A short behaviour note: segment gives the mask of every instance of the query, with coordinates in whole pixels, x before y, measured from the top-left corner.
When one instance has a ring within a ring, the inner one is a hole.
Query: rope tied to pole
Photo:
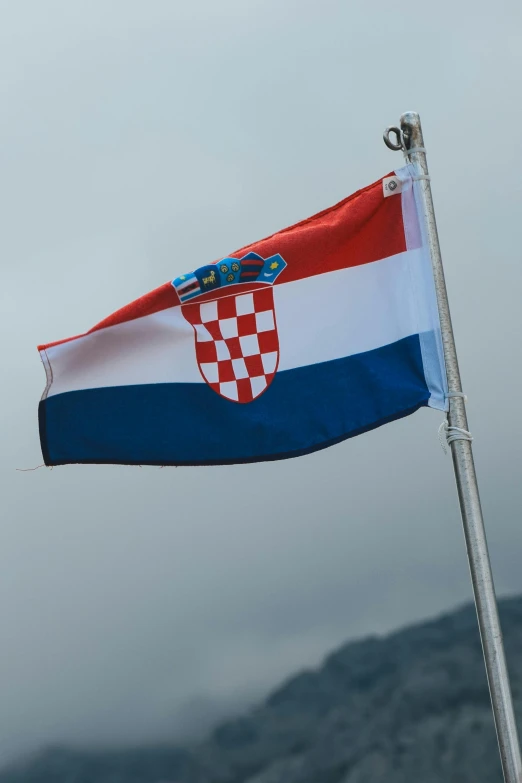
[[[438,431],[439,439],[442,448],[445,454],[447,453],[447,446],[450,446],[454,441],[463,440],[471,442],[473,441],[473,437],[468,430],[456,426],[450,425],[446,418],[441,424]],[[445,395],[446,399],[457,398],[461,398],[464,402],[467,401],[467,396],[464,392],[450,391]]]
[[[447,453],[447,446],[449,446],[455,441],[460,440],[464,440],[469,442],[473,441],[473,437],[470,432],[462,428],[450,425],[446,419],[441,424],[438,431],[440,444],[445,454]]]

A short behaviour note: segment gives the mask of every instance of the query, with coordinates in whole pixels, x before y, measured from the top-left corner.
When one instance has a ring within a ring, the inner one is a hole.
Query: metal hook
[[[395,126],[392,126],[385,129],[383,136],[383,140],[388,148],[393,151],[397,151],[404,150],[405,148],[403,136],[401,129]],[[390,138],[390,133],[394,134],[396,138],[396,143],[392,142]]]

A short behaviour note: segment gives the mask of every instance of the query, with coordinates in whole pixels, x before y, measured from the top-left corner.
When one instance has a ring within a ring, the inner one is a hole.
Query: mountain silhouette
[[[51,747],[0,772],[0,783],[414,783],[503,783],[475,612],[471,605],[428,622],[420,623],[384,637],[372,637],[348,643],[327,657],[320,669],[301,672],[279,687],[258,708],[219,725],[205,741],[183,747],[167,746],[90,751]],[[517,717],[522,719],[522,597],[501,600],[499,604]]]

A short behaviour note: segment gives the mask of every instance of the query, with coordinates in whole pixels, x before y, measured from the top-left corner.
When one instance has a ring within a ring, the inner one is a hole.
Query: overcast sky
[[[451,466],[436,440],[441,415],[431,409],[311,456],[283,462],[220,468],[152,468],[73,466],[17,472],[41,464],[36,408],[46,382],[35,345],[82,332],[116,309],[162,283],[326,207],[401,165],[401,156],[384,148],[382,131],[408,109],[422,114],[449,290],[498,592],[522,592],[521,406],[522,178],[520,76],[522,64],[522,7],[518,1],[405,4],[376,0],[0,0],[0,137],[2,412],[0,567],[0,762],[48,742],[146,742],[190,732],[202,714],[216,715],[254,700],[299,667],[317,665],[325,653],[346,639],[388,630],[468,601],[471,591]]]

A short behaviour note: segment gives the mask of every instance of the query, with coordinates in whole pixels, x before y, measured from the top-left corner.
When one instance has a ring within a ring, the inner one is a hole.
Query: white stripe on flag
[[[414,282],[427,261],[421,250],[413,250],[376,262],[274,286],[275,311],[280,345],[279,371],[331,360],[375,349],[412,335],[433,329],[429,307],[414,301],[416,286]],[[203,383],[196,361],[193,327],[184,319],[179,306],[129,322],[116,325],[47,349],[46,359],[52,371],[52,383],[47,395],[82,389],[154,383]]]

